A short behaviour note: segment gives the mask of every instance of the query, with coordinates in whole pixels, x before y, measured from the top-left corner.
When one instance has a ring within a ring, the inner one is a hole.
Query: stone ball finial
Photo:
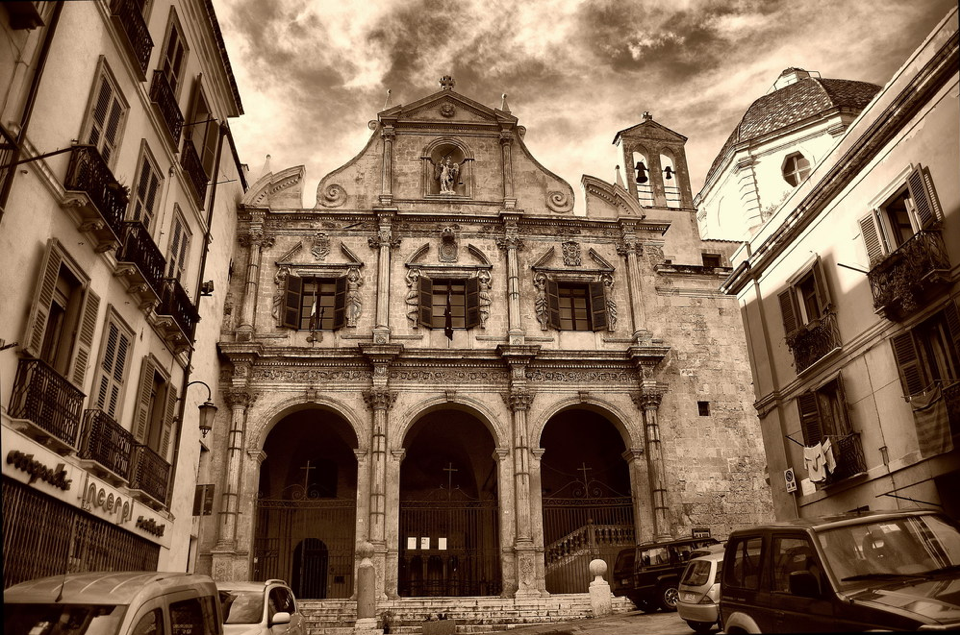
[[[374,545],[368,541],[363,541],[358,545],[357,550],[358,555],[363,559],[370,558],[374,554],[375,550]]]
[[[602,579],[608,569],[607,563],[602,559],[594,559],[589,564],[589,574],[596,579],[598,577]]]

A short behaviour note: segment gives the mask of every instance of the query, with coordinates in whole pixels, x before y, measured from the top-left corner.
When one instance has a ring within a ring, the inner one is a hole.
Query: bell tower
[[[643,112],[641,123],[617,133],[613,143],[622,147],[627,188],[643,207],[661,207],[671,209],[693,208],[693,200],[684,147],[687,138],[655,122],[649,112]]]

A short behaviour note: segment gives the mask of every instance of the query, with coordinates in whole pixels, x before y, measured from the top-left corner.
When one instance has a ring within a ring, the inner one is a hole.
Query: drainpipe
[[[56,4],[37,59],[37,64],[20,120],[20,128],[14,143],[13,155],[8,163],[16,164],[21,154],[21,149],[26,138],[26,134],[32,115],[45,66],[63,7],[64,1]],[[0,189],[0,224],[2,221],[5,207],[12,187],[12,183],[17,171],[15,167],[11,167]],[[4,137],[8,136],[4,129]]]

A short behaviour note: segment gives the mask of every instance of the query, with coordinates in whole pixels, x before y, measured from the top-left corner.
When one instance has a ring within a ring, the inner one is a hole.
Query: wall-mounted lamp
[[[210,280],[202,283],[201,288],[201,296],[209,296],[213,294],[214,290],[214,280]]]
[[[184,390],[184,397],[186,393],[186,389],[195,384],[200,384],[207,388],[208,394],[208,400],[204,403],[197,407],[200,411],[199,422],[199,428],[204,438],[212,428],[218,408],[212,401],[212,392],[209,386],[205,382],[198,380],[189,382]]]

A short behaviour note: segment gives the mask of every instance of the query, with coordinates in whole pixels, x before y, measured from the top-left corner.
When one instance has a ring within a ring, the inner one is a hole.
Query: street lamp
[[[215,416],[219,408],[212,402],[212,392],[209,386],[204,381],[196,380],[187,384],[184,390],[184,396],[188,387],[195,384],[200,384],[207,388],[208,392],[208,400],[204,403],[198,406],[200,412],[199,421],[199,428],[204,439],[208,432],[212,429]]]

